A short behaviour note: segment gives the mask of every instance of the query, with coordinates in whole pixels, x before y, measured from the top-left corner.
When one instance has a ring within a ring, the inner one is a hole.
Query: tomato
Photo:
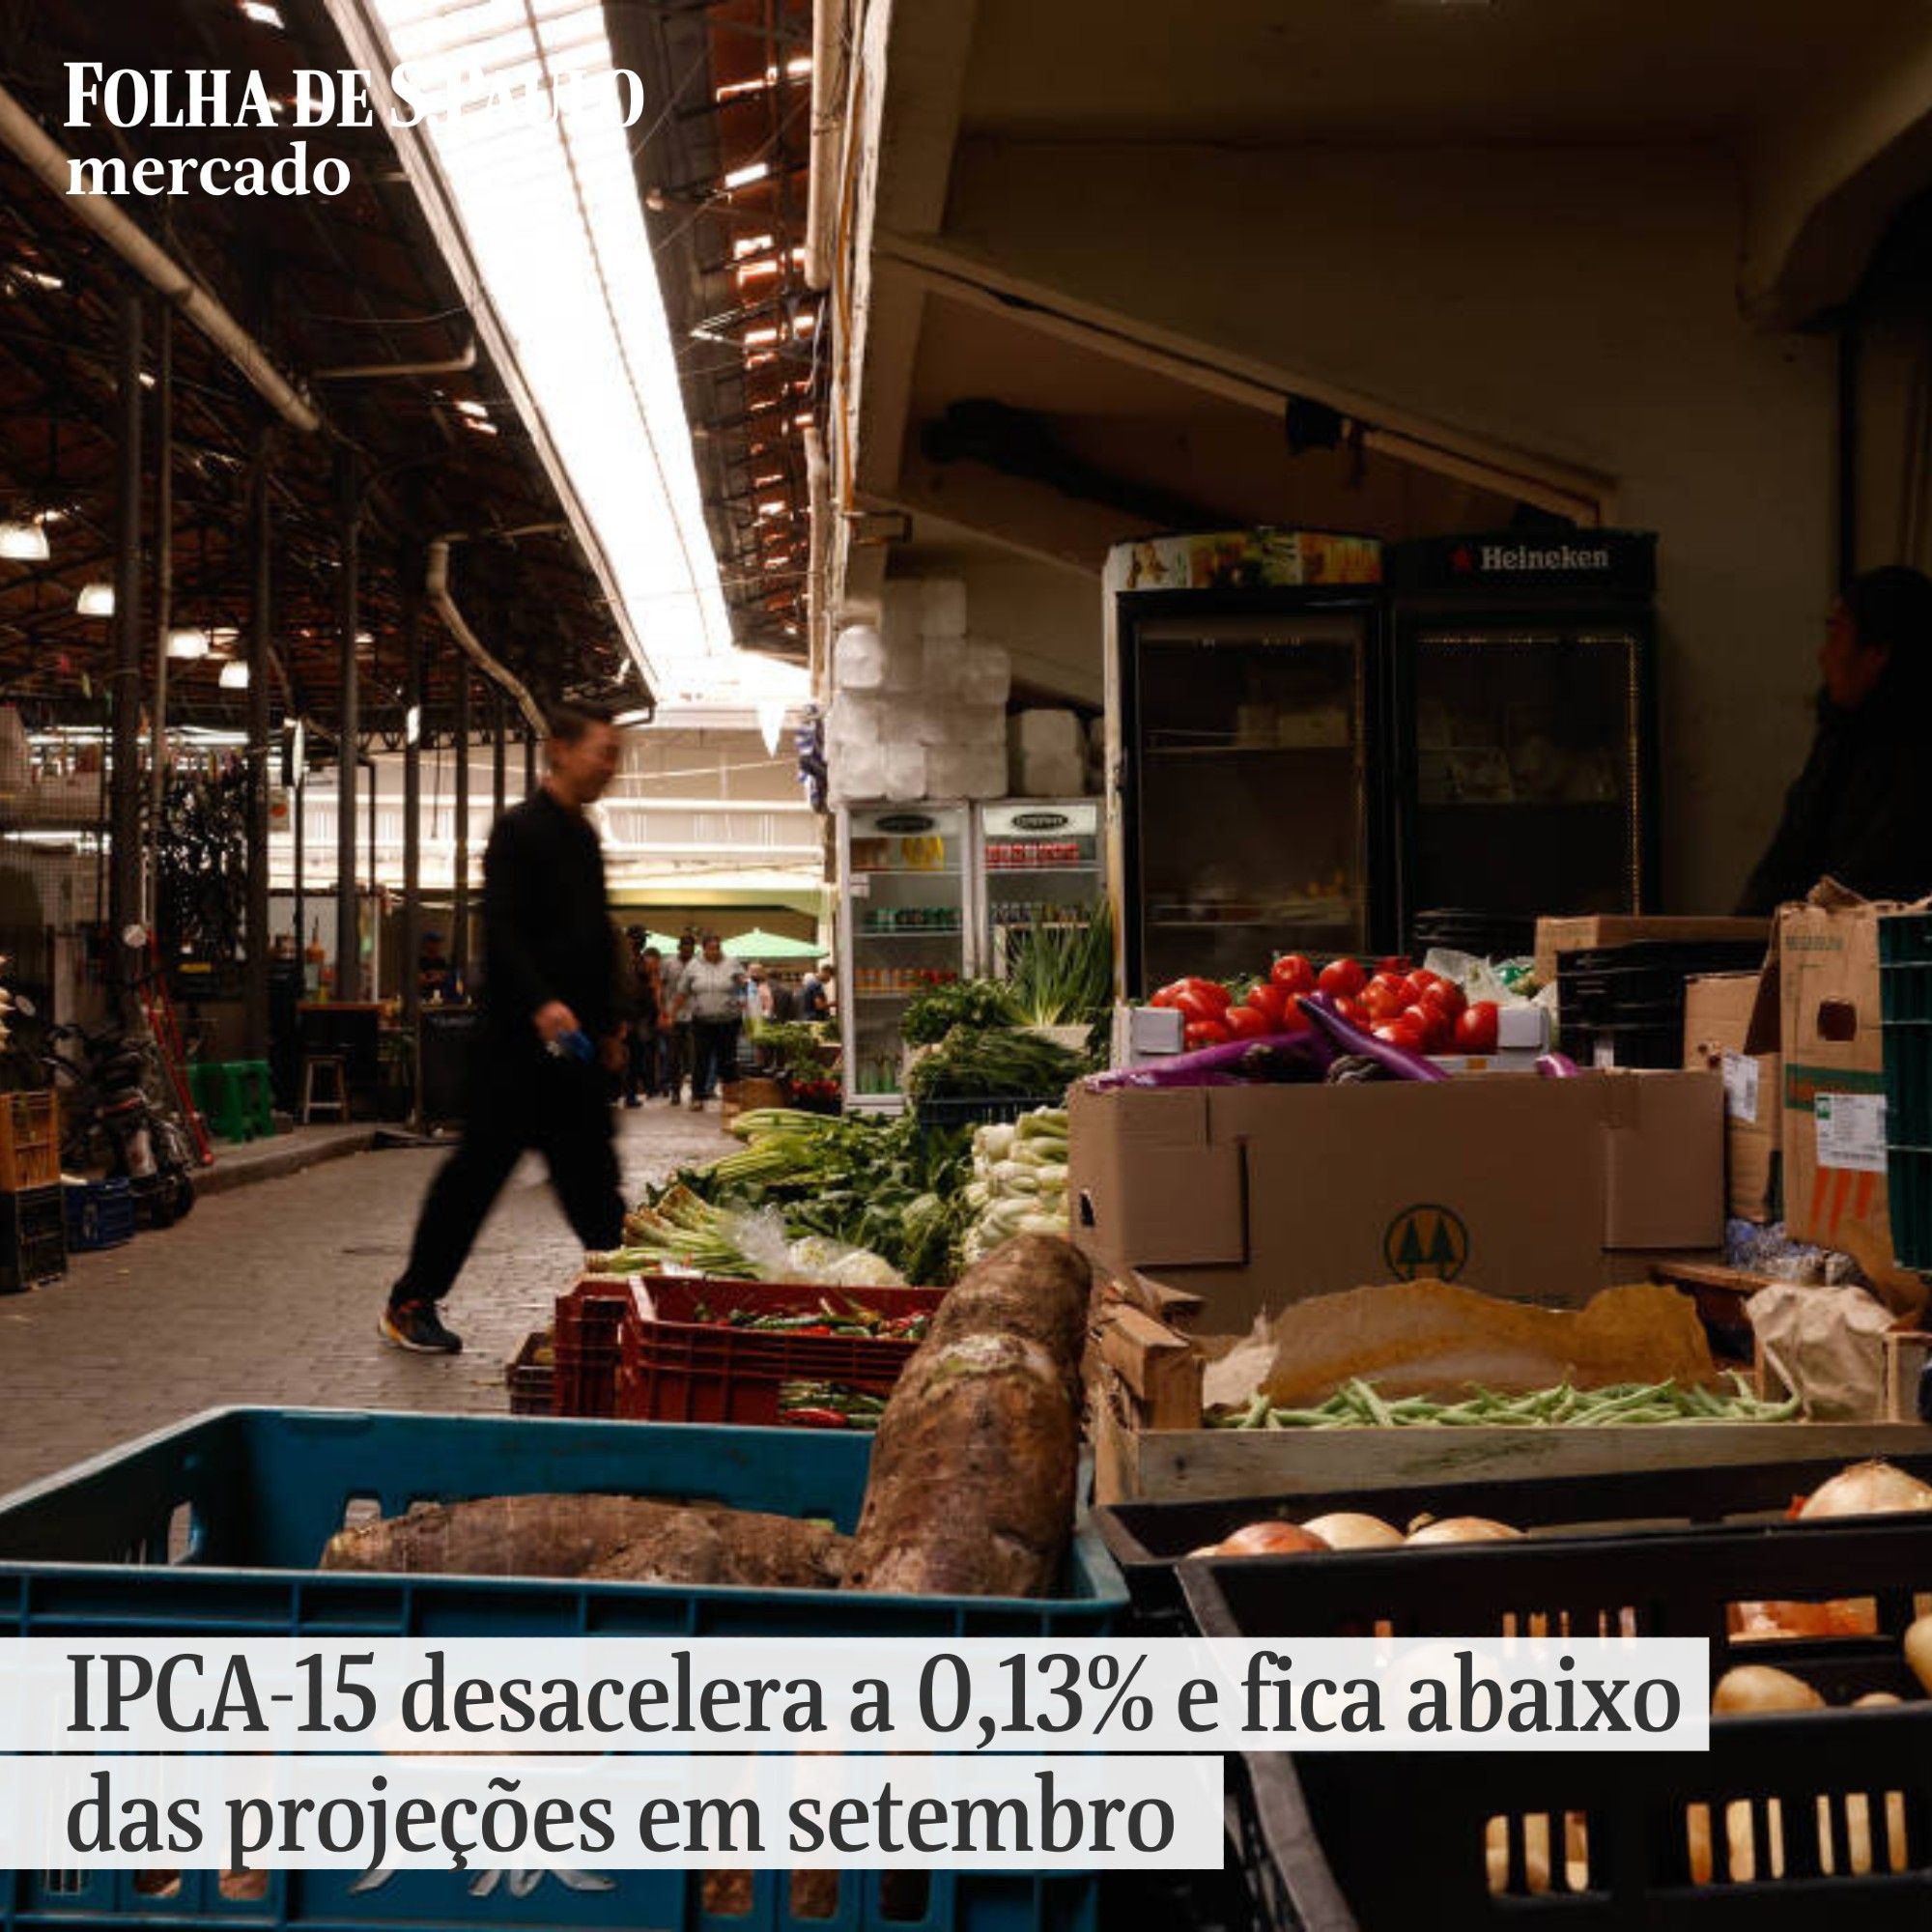
[[[1408,977],[1412,970],[1412,963],[1408,955],[1392,955],[1381,959],[1378,963],[1378,971],[1399,978]]]
[[[1334,997],[1354,999],[1360,995],[1367,982],[1367,977],[1358,961],[1346,957],[1331,961],[1321,969],[1317,981],[1320,990]]]
[[[1179,982],[1180,987],[1204,1002],[1216,1013],[1224,1011],[1233,1004],[1232,996],[1226,986],[1219,981],[1199,976],[1192,976]]]
[[[1282,989],[1285,995],[1298,995],[1316,991],[1317,976],[1309,960],[1299,953],[1286,953],[1275,959],[1270,970],[1271,982]]]
[[[1431,986],[1449,983],[1442,977],[1426,968],[1417,968],[1406,976],[1421,989],[1425,990]]]
[[[1229,1026],[1219,1019],[1207,1019],[1185,1025],[1183,1036],[1184,1047],[1190,1051],[1200,1048],[1227,1042],[1231,1037]]]
[[[1359,1001],[1348,995],[1336,995],[1334,1001],[1335,1010],[1344,1020],[1362,1031],[1367,1031],[1371,1024],[1371,1019]]]
[[[1187,980],[1177,980],[1158,989],[1151,998],[1150,1005],[1156,1008],[1169,1009],[1178,1009],[1179,997],[1187,988]]]
[[[1177,996],[1173,1004],[1182,1014],[1185,1022],[1194,1023],[1220,1019],[1224,1009],[1206,997],[1191,982]]]
[[[1424,1044],[1422,1050],[1429,1053],[1446,1052],[1453,1044],[1453,1023],[1445,1019],[1437,1009],[1425,1002],[1408,1006],[1399,1017],[1412,1023],[1422,1035]]]
[[[1230,1038],[1257,1037],[1277,1030],[1277,1026],[1261,1009],[1249,1005],[1230,1007],[1221,1023]]]
[[[1280,1031],[1289,1008],[1289,996],[1281,985],[1269,980],[1257,982],[1249,991],[1246,1003],[1248,1008],[1261,1013],[1267,1022],[1269,1031]]]
[[[1378,977],[1368,984],[1361,995],[1360,1004],[1373,1019],[1378,1021],[1392,1018],[1402,1011],[1406,1003],[1396,985]]]
[[[1285,1005],[1278,1030],[1283,1033],[1295,1034],[1311,1031],[1312,1024],[1303,1009],[1299,999],[1290,999]]]
[[[1422,1027],[1406,1014],[1374,1026],[1372,1030],[1375,1037],[1391,1045],[1418,1054],[1424,1050],[1425,1037]]]
[[[1494,1002],[1479,1001],[1468,1006],[1457,1018],[1455,1024],[1455,1043],[1458,1051],[1464,1054],[1477,1055],[1494,1053],[1497,1045],[1497,1006]]]
[[[1466,1009],[1467,999],[1462,988],[1451,981],[1436,979],[1423,989],[1422,1004],[1442,1010],[1451,1022]]]

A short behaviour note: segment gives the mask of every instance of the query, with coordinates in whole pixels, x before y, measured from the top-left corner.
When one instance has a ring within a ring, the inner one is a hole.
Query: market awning
[[[756,928],[723,941],[723,951],[729,958],[749,960],[789,960],[817,958],[821,949],[810,942]]]

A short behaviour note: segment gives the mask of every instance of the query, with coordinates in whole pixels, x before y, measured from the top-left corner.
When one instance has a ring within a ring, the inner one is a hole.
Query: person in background
[[[626,935],[632,967],[633,992],[633,1016],[628,1026],[624,1097],[626,1108],[639,1108],[642,1097],[654,1097],[657,1089],[661,975],[661,955],[658,950],[645,944],[645,928],[632,925]]]
[[[1737,909],[1744,916],[1766,916],[1829,876],[1869,898],[1918,898],[1932,890],[1932,758],[1927,750],[1928,700],[1932,700],[1932,579],[1904,566],[1887,566],[1855,578],[1832,607],[1818,661],[1822,674],[1814,740],[1806,763],[1787,793],[1781,822],[1747,885]]]
[[[695,1046],[686,979],[696,954],[696,937],[689,927],[679,937],[675,957],[663,966],[661,1004],[663,1018],[661,1028],[665,1084],[669,1104],[677,1105],[682,1085],[693,1074]]]
[[[419,997],[423,1004],[440,1003],[454,998],[455,983],[453,965],[443,952],[443,936],[439,931],[427,931],[422,934],[418,963]]]
[[[769,1020],[772,1016],[771,1007],[772,999],[771,987],[765,967],[759,963],[752,963],[748,968],[748,980],[746,990],[746,1016],[748,1020]]]
[[[798,1018],[798,997],[796,988],[783,977],[774,974],[768,981],[769,1010],[768,1016],[774,1023],[792,1023]]]
[[[718,933],[708,931],[703,937],[701,955],[687,967],[683,980],[693,1031],[692,1108],[701,1109],[720,1082],[734,1077],[738,1039],[745,1009],[745,991],[750,980],[742,964],[724,955]]]
[[[832,974],[832,962],[820,961],[815,969],[808,969],[801,980],[798,998],[798,1017],[804,1022],[820,1022],[830,1018],[830,1003],[826,985]]]
[[[585,1251],[611,1251],[621,1244],[624,1216],[607,1080],[621,1065],[624,999],[608,911],[603,853],[585,809],[603,795],[616,773],[620,743],[606,712],[564,705],[551,719],[544,784],[496,820],[484,859],[485,982],[462,1142],[438,1172],[424,1200],[407,1264],[391,1289],[378,1326],[384,1340],[411,1351],[456,1354],[463,1344],[441,1321],[440,1310],[498,1195],[526,1149],[540,1150],[572,1230]]]

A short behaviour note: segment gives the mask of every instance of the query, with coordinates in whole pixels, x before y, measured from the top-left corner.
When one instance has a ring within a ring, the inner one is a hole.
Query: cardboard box
[[[1795,1237],[1851,1254],[1875,1281],[1894,1271],[1886,1172],[1885,1095],[1877,927],[1881,911],[1896,909],[1864,900],[1827,881],[1804,903],[1785,906],[1777,916],[1783,1065],[1783,1146],[1786,1229]]]
[[[1727,1208],[1732,1216],[1763,1225],[1776,1218],[1778,1205],[1783,1116],[1777,978],[1772,974],[1747,973],[1691,978],[1686,987],[1684,1064],[1687,1068],[1719,1071],[1725,1085]]]
[[[1483,1074],[1437,1083],[1120,1090],[1096,1094],[1077,1088],[1070,1101],[1070,1198],[1076,1239],[1116,1274],[1136,1268],[1203,1298],[1212,1326],[1226,1329],[1309,1294],[1432,1275],[1504,1295],[1576,1305],[1607,1283],[1642,1275],[1642,1250],[1711,1248],[1720,1242],[1723,1212],[1722,1082],[1710,1073],[1661,1071],[1555,1080]]]
[[[1760,939],[1770,945],[1773,931],[1769,920],[1723,917],[1662,917],[1609,915],[1541,917],[1536,925],[1535,962],[1538,980],[1546,985],[1555,981],[1559,953],[1649,941],[1686,943]]]

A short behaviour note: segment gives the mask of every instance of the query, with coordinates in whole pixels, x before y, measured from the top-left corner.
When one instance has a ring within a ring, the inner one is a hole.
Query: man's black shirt
[[[493,1032],[503,1037],[534,1037],[528,1023],[537,1009],[554,1000],[565,1003],[594,1040],[604,1038],[617,1026],[614,938],[607,908],[604,864],[597,835],[585,816],[570,811],[543,788],[503,814],[493,829],[484,860],[485,964],[484,1009]]]

